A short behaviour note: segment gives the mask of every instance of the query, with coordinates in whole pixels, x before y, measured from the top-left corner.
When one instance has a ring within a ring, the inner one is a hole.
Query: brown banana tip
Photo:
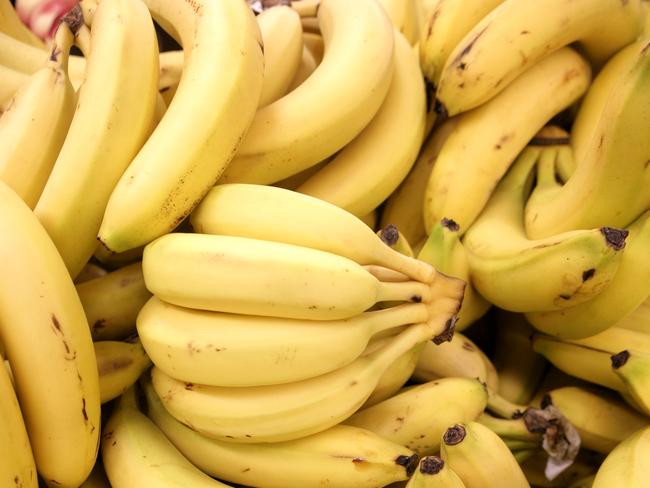
[[[435,345],[439,345],[445,342],[449,342],[452,340],[454,333],[456,324],[458,320],[458,315],[454,315],[449,319],[447,320],[445,330],[433,338],[432,341]]]
[[[399,238],[399,232],[397,226],[393,224],[387,224],[381,231],[380,237],[383,242],[389,246],[394,246],[398,242]]]
[[[460,424],[457,424],[447,429],[443,436],[443,442],[447,445],[451,446],[456,445],[463,441],[467,434],[466,430],[464,426]]]
[[[82,10],[79,4],[76,4],[60,21],[67,24],[72,32],[75,36],[84,24],[84,18]]]
[[[626,242],[625,241],[628,235],[629,235],[629,231],[625,229],[620,229],[608,227],[602,227],[600,230],[605,237],[607,244],[611,247],[616,250],[622,250],[625,246]]]
[[[551,426],[551,423],[545,415],[544,415],[542,410],[534,408],[528,408],[522,415],[525,425],[528,431],[532,433],[545,433],[547,429]]]
[[[437,456],[425,456],[420,462],[419,469],[421,473],[428,475],[434,475],[439,473],[443,468],[445,464],[444,460]]]
[[[610,357],[613,369],[618,369],[626,364],[630,357],[630,351],[624,350]]]
[[[442,219],[441,220],[441,225],[446,228],[453,232],[455,232],[459,231],[460,227],[458,223],[457,223],[452,219],[444,218]]]
[[[405,468],[406,474],[410,477],[415,471],[418,465],[419,458],[417,454],[414,454],[410,456],[402,455],[398,456],[395,460],[396,464]]]
[[[548,406],[553,405],[552,399],[550,395],[551,394],[545,394],[542,399],[540,405],[542,409],[546,409]]]

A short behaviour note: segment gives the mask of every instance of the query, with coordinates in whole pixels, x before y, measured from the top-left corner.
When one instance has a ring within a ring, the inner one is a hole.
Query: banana
[[[144,0],[156,20],[168,30],[184,46],[185,62],[179,86],[164,116],[124,173],[111,194],[99,232],[99,239],[110,251],[121,252],[146,244],[176,227],[210,189],[234,154],[255,113],[263,83],[263,57],[259,31],[253,15],[247,4],[238,0],[213,1],[199,0],[180,4],[166,0]]]
[[[101,458],[99,458],[94,467],[89,477],[84,482],[79,488],[111,488],[103,467],[101,463]]]
[[[417,469],[406,485],[406,488],[465,488],[465,485],[455,472],[451,470],[445,462],[437,456],[426,456],[421,459]]]
[[[143,246],[119,253],[117,253],[110,251],[100,243],[99,243],[93,256],[99,263],[108,270],[114,270],[133,263],[142,259],[144,248]]]
[[[299,14],[301,18],[306,17],[315,17],[317,13],[320,4],[320,0],[296,0],[291,2],[291,8],[295,10]]]
[[[186,309],[167,304],[155,297],[147,303],[138,316],[138,333],[148,354],[157,367],[170,376],[182,381],[217,386],[253,386],[277,384],[303,380],[333,371],[350,363],[360,356],[372,336],[382,331],[389,331],[408,324],[426,322],[429,317],[428,307],[423,304],[404,304],[388,309],[366,312],[351,318],[335,321],[312,321],[220,313]]]
[[[531,336],[534,331],[521,314],[515,314],[499,310],[496,315],[495,321],[497,325],[494,357],[494,364],[498,373],[499,381],[498,393],[510,402],[521,404],[529,403],[542,379],[547,364],[543,357],[533,351],[531,343]]]
[[[487,394],[484,386],[477,379],[459,378],[444,378],[402,390],[394,396],[372,406],[360,410],[343,422],[344,424],[369,430],[391,441],[405,446],[421,456],[429,455],[438,452],[442,435],[450,424],[474,421],[487,406]]]
[[[413,279],[430,283],[436,276],[434,269],[431,265],[406,256],[392,249],[379,239],[368,226],[348,212],[320,199],[277,187],[245,184],[226,184],[215,186],[191,215],[191,223],[195,232],[246,237],[287,243],[335,253],[363,264],[376,264],[402,272]]]
[[[286,93],[290,93],[299,86],[307,79],[311,76],[312,73],[316,70],[318,63],[315,58],[303,43],[303,48],[301,56],[301,60],[293,78],[290,83]]]
[[[417,324],[408,327],[385,346],[370,354],[360,357],[348,365],[332,372],[297,382],[278,385],[232,388],[207,386],[183,382],[170,377],[154,366],[152,373],[153,386],[171,415],[198,432],[220,440],[245,443],[266,442],[276,442],[295,439],[322,431],[350,417],[369,397],[381,376],[396,359],[419,343],[431,339],[433,334],[429,325]]]
[[[324,55],[324,41],[323,37],[319,34],[307,32],[303,32],[303,44],[306,49],[310,52],[312,56],[315,60],[317,65],[320,65],[322,63]]]
[[[101,402],[105,403],[118,397],[134,384],[140,376],[151,364],[140,340],[136,339],[131,341],[102,341],[94,343],[99,379]]]
[[[628,231],[604,227],[593,229],[566,232],[543,239],[532,240],[527,237],[523,224],[524,203],[532,181],[532,169],[541,156],[550,151],[557,154],[555,146],[543,147],[528,146],[521,154],[504,179],[499,183],[485,209],[466,234],[463,242],[467,252],[472,282],[480,294],[500,308],[516,312],[564,309],[589,300],[601,292],[614,278],[622,257]],[[531,281],[531,276],[544,276],[545,278]]]
[[[645,122],[650,116],[650,80],[646,75],[650,66],[649,42],[635,44],[636,60],[631,68],[620,73],[601,111],[597,114],[598,120],[592,131],[588,147],[584,147],[584,160],[577,160],[575,172],[564,185],[556,189],[533,191],[527,203],[525,213],[526,231],[531,239],[538,239],[569,230],[589,228],[596,225],[615,226],[627,226],[650,207],[647,189],[650,185],[650,171],[645,164],[650,158],[650,143],[644,132]]]
[[[264,107],[280,98],[286,94],[301,62],[303,49],[302,28],[299,15],[287,5],[279,5],[265,10],[256,17],[260,30],[264,47],[264,79],[258,108]]]
[[[614,371],[624,383],[630,396],[646,415],[650,415],[650,353],[644,352],[623,350],[611,357],[612,367]],[[631,348],[634,348],[635,344],[631,343]]]
[[[319,21],[317,17],[300,17],[301,26],[302,30],[306,33],[318,35],[321,35],[321,33],[319,25]]]
[[[17,91],[28,82],[30,76],[18,71],[0,64],[0,116],[3,112],[7,111]]]
[[[506,0],[477,23],[455,47],[448,57],[442,70],[436,96],[450,116],[476,107],[493,98],[524,72],[542,61],[544,57],[577,40],[596,64],[601,64],[620,49],[634,41],[640,32],[640,0],[623,1],[613,0],[548,0],[544,2],[531,2],[527,0]]]
[[[537,448],[541,447],[542,441],[542,436],[540,432],[531,430],[529,424],[526,420],[526,412],[523,416],[513,419],[502,419],[493,416],[485,412],[473,420],[487,427],[502,438],[507,444],[511,441],[519,441],[533,444],[532,448]]]
[[[475,378],[493,390],[498,392],[498,376],[488,371],[495,368],[482,351],[469,338],[455,331],[451,341],[437,345],[430,342],[426,344],[413,374],[414,379],[421,382],[426,382],[441,378],[452,377]]]
[[[25,202],[30,208],[34,208],[47,181],[67,134],[75,110],[76,96],[67,75],[67,68],[69,51],[73,41],[73,31],[80,27],[71,21],[71,25],[64,19],[57,30],[52,48],[52,55],[43,68],[31,75],[29,81],[17,91],[9,107],[0,118],[0,179],[9,185]]]
[[[550,391],[545,399],[546,404],[550,403],[558,408],[573,426],[577,429],[581,439],[581,446],[602,453],[609,453],[619,443],[636,431],[647,426],[649,422],[647,418],[633,410],[609,393],[574,387],[566,387]]]
[[[12,3],[10,0],[0,0],[0,31],[20,41],[36,47],[43,47],[43,42],[20,20]]]
[[[647,461],[650,450],[650,427],[645,427],[632,434],[612,450],[599,468],[591,488],[607,488],[615,486],[624,486],[628,488],[641,488],[647,484],[647,480],[650,479],[650,470]]]
[[[5,285],[0,293],[0,308],[2,315],[0,322],[0,337],[11,365],[16,385],[16,390],[38,470],[48,485],[69,488],[78,487],[90,473],[95,460],[100,427],[100,401],[97,368],[90,333],[82,307],[69,274],[49,237],[29,208],[9,187],[0,182],[0,234],[2,238],[1,267],[6,277],[16,277],[4,281]]]
[[[424,201],[424,212],[425,226],[428,231],[442,218],[452,219],[459,224],[461,234],[465,233],[485,207],[495,186],[530,140],[552,117],[572,104],[585,93],[591,78],[591,68],[584,58],[571,48],[563,48],[541,60],[523,73],[503,91],[482,106],[463,116],[441,150],[428,181]],[[524,111],[512,107],[527,107]]]
[[[0,448],[0,483],[4,486],[11,486],[27,488],[38,488],[37,474],[33,455],[20,407],[14,389],[11,378],[3,363],[0,367],[0,439],[2,439],[2,448]]]
[[[264,486],[270,488],[319,488],[328,485],[344,488],[375,488],[395,481],[406,480],[417,467],[418,457],[406,448],[363,429],[340,424],[313,435],[290,441],[262,444],[243,444],[221,441],[203,436],[177,421],[165,409],[150,383],[146,380],[144,387],[148,405],[148,415],[183,454],[195,465],[212,476],[232,482],[253,486]]]
[[[442,438],[441,449],[441,457],[445,462],[461,479],[466,486],[471,487],[492,486],[493,480],[498,480],[499,486],[503,488],[518,487],[530,487],[515,458],[500,437],[488,428],[477,422],[469,422],[465,424],[457,424],[447,429]]]
[[[417,18],[416,7],[416,3],[420,0],[377,0],[381,4],[396,30],[401,33],[410,45],[414,45],[418,42],[420,37],[419,26],[419,22]]]
[[[318,9],[318,20],[325,44],[325,54],[323,60],[313,74],[295,90],[273,103],[259,110],[235,157],[222,176],[220,183],[243,182],[265,184],[273,183],[305,169],[333,154],[355,138],[377,113],[388,91],[393,71],[393,28],[381,6],[373,0],[322,0]]]
[[[650,333],[650,296],[638,307],[618,322],[616,324],[617,327],[630,330],[646,333]]]
[[[461,332],[477,320],[484,316],[491,306],[474,288],[470,279],[470,272],[467,254],[460,239],[458,226],[453,220],[443,219],[433,227],[424,245],[417,256],[419,260],[429,263],[434,266],[436,270],[447,275],[461,279],[466,282],[465,292],[459,313],[459,319],[456,325],[456,330]]]
[[[153,22],[144,4],[140,1],[118,0],[101,1],[94,17],[90,51],[84,82],[80,90],[78,105],[61,151],[34,211],[56,245],[71,275],[75,277],[92,255],[97,245],[96,238],[109,197],[122,174],[147,138],[153,122],[158,70],[157,42]]]
[[[122,340],[136,331],[136,318],[140,310],[152,295],[145,287],[141,263],[137,262],[89,281],[77,284],[76,289],[84,309],[93,339],[98,341],[105,340]]]
[[[377,231],[377,234],[384,243],[401,254],[413,258],[414,254],[410,244],[402,233],[392,223]]]
[[[84,267],[82,270],[74,280],[75,286],[81,283],[97,278],[107,275],[107,271],[103,268],[95,263],[89,262]]]
[[[505,0],[437,0],[428,14],[420,38],[420,60],[423,73],[434,85],[438,86],[443,67],[456,46],[462,41],[466,34],[472,30],[485,16]]]
[[[394,224],[410,243],[417,243],[427,236],[424,226],[423,213],[423,205],[426,183],[440,151],[446,140],[453,132],[456,125],[460,118],[451,118],[435,129],[434,133],[426,140],[420,151],[418,157],[411,170],[404,180],[388,199],[383,211],[381,219],[381,226],[384,227],[390,224]]]
[[[394,71],[390,87],[384,101],[372,121],[325,166],[298,187],[297,191],[328,201],[360,217],[377,207],[395,190],[406,176],[416,160],[425,129],[426,104],[425,89],[416,55],[404,36],[395,30],[394,53]],[[414,0],[398,0],[404,5]]]
[[[209,477],[193,465],[180,453],[151,420],[138,410],[134,388],[130,388],[121,398],[103,430],[101,446],[102,460],[112,488],[124,488],[136,486],[158,487],[162,488],[181,487],[212,488],[229,486]]]

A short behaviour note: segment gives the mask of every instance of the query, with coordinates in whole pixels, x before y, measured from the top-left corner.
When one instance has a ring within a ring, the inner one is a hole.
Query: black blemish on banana
[[[625,350],[611,356],[612,367],[616,370],[620,368],[626,364],[630,357],[629,351]]]
[[[458,232],[460,228],[460,227],[453,219],[443,218],[442,220],[441,218],[441,223],[442,227],[446,228],[451,231],[454,232]]]
[[[467,44],[454,60],[451,64],[458,64],[458,69],[463,70],[466,68],[466,63],[461,61],[471,50],[476,42],[485,32],[489,26],[488,25],[475,35],[473,39]]]
[[[596,271],[594,268],[592,268],[583,272],[582,277],[583,282],[585,282],[592,278],[595,275]]]

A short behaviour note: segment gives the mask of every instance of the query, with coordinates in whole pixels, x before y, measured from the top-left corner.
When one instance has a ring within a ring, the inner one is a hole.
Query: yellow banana
[[[399,185],[406,176],[416,160],[424,133],[426,104],[425,91],[417,58],[404,36],[395,31],[394,52],[394,71],[390,87],[384,101],[372,121],[325,166],[298,187],[297,191],[328,201],[360,217],[367,214],[385,200]],[[408,0],[398,0],[404,4]]]
[[[465,485],[455,472],[451,470],[447,464],[442,459],[437,456],[425,456],[420,461],[418,468],[410,479],[405,488],[465,488]]]
[[[43,68],[31,75],[29,81],[17,91],[9,107],[0,118],[0,178],[12,188],[25,202],[31,209],[35,206],[47,181],[67,134],[75,110],[76,96],[67,75],[67,68],[69,51],[73,41],[73,32],[79,25],[69,26],[64,18],[57,31],[52,48],[52,55]]]
[[[144,387],[148,405],[148,415],[183,454],[195,465],[212,476],[232,482],[253,486],[264,486],[270,488],[320,488],[326,484],[342,488],[372,488],[407,479],[416,468],[418,457],[410,450],[363,429],[340,424],[313,435],[290,441],[254,444],[244,444],[222,441],[203,436],[177,421],[165,409],[150,383],[146,381]]]
[[[394,26],[404,37],[410,45],[414,45],[419,41],[420,35],[419,26],[419,21],[417,17],[416,4],[417,0],[378,0],[384,9]]]
[[[163,25],[184,46],[185,62],[179,86],[164,116],[122,176],[110,197],[99,232],[99,239],[110,251],[121,252],[143,245],[175,228],[191,211],[211,188],[234,154],[255,113],[263,80],[263,57],[259,31],[253,15],[247,4],[238,0],[211,1],[205,0],[178,3],[167,0],[144,0],[156,20]]]
[[[318,63],[315,58],[306,46],[303,46],[300,63],[296,71],[293,79],[292,79],[286,92],[288,93],[292,91],[302,84],[305,80],[309,78],[314,71],[317,69]]]
[[[10,0],[0,0],[0,31],[18,40],[36,47],[43,47],[43,42],[20,20],[12,3]]]
[[[475,25],[456,46],[449,56],[443,68],[436,95],[448,114],[453,115],[481,105],[509,86],[516,78],[562,46],[578,41],[596,64],[601,64],[613,54],[636,39],[641,30],[640,13],[640,0],[581,0],[577,1],[549,0],[542,2],[531,2],[527,0],[506,0]]]
[[[633,330],[645,333],[650,333],[650,296],[638,307],[618,322],[616,324],[617,327],[630,330]]]
[[[320,65],[322,63],[324,55],[324,41],[323,37],[319,34],[312,33],[308,32],[303,32],[303,44],[306,49],[310,52],[312,56],[315,60],[317,65]]]
[[[316,198],[276,187],[245,184],[226,184],[215,186],[191,215],[191,222],[194,232],[247,237],[287,243],[335,253],[353,260],[360,264],[377,264],[403,273],[416,280],[428,282],[435,278],[435,270],[431,265],[406,256],[390,248],[366,225],[358,218],[334,205]]]
[[[181,50],[175,50],[171,51],[159,52],[159,65],[158,90],[162,91],[178,84],[182,75],[184,60],[184,52]]]
[[[311,76],[297,88],[277,101],[259,110],[235,157],[220,179],[221,183],[242,182],[266,184],[275,182],[297,173],[323,160],[343,147],[358,135],[377,112],[387,94],[393,71],[393,27],[378,3],[372,0],[321,0],[317,15],[325,44],[325,54],[323,60]]]
[[[0,181],[0,234],[2,238],[1,267],[7,278],[0,294],[0,336],[13,372],[17,393],[38,471],[48,485],[69,488],[78,487],[86,478],[94,465],[100,427],[100,403],[97,368],[90,333],[82,307],[66,268],[49,237],[29,208],[9,187]]]
[[[18,71],[4,66],[0,63],[0,114],[8,109],[17,91],[28,82],[30,76]]]
[[[140,341],[136,339],[132,341],[102,341],[94,343],[99,379],[101,402],[105,403],[118,397],[134,384],[140,376],[152,363],[149,359]]]
[[[650,468],[647,461],[650,450],[650,426],[639,430],[625,439],[610,453],[599,468],[591,488],[608,488],[616,486],[624,486],[628,488],[641,488],[645,486],[650,478]]]
[[[107,275],[107,271],[102,267],[94,263],[90,262],[84,266],[82,270],[74,280],[75,285],[103,276]]]
[[[420,385],[407,388],[399,392],[394,396],[374,405],[358,411],[344,422],[345,424],[367,429],[391,441],[405,446],[421,456],[433,454],[439,451],[442,435],[451,424],[474,421],[487,406],[487,394],[484,386],[477,379],[459,378],[444,378]]]
[[[443,218],[453,219],[460,227],[461,234],[465,233],[484,208],[495,186],[531,138],[556,114],[566,108],[582,96],[587,89],[591,78],[591,68],[584,58],[571,48],[563,48],[533,65],[497,96],[482,106],[464,115],[441,149],[428,181],[424,201],[424,219],[427,232]],[[527,107],[517,110],[513,107]]]
[[[398,230],[396,226],[390,224],[385,227],[377,231],[377,234],[385,244],[403,255],[413,258],[414,254],[410,244],[404,235]]]
[[[650,415],[650,352],[643,352],[632,350],[624,350],[611,357],[612,367],[614,371],[624,383],[630,396],[646,415]],[[635,345],[633,342],[629,348],[634,349]]]

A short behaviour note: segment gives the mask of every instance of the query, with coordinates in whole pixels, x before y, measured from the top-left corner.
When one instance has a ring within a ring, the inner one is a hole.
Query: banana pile
[[[80,0],[51,32],[37,21],[25,27],[11,0],[0,0],[0,337],[0,487],[119,488],[145,487],[362,488],[500,487],[639,488],[650,486],[650,168],[650,2],[635,0]],[[21,9],[43,11],[32,1]]]

